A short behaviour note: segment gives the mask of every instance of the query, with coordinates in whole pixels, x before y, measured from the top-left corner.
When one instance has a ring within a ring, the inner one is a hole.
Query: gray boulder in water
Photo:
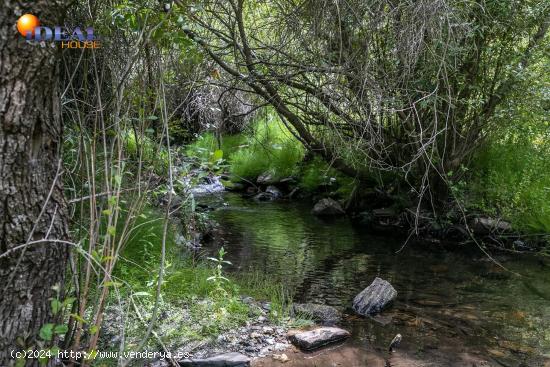
[[[290,341],[301,349],[304,350],[311,350],[319,348],[326,345],[344,340],[350,336],[349,332],[340,328],[330,327],[322,327],[316,329],[304,332],[298,333],[289,337]]]
[[[293,304],[291,310],[294,315],[303,315],[311,317],[312,319],[325,325],[331,325],[335,324],[341,320],[341,314],[338,310],[331,306],[311,303],[307,303],[305,304]]]
[[[283,195],[281,191],[274,186],[271,185],[266,188],[265,192],[261,192],[256,195],[255,195],[253,199],[258,202],[274,201],[279,199],[283,197]]]
[[[346,213],[339,203],[333,199],[329,198],[324,198],[315,204],[312,213],[318,216],[333,216],[342,215]]]
[[[353,309],[359,314],[364,316],[376,314],[380,312],[395,300],[397,292],[390,283],[380,278],[376,277],[372,283],[355,297],[353,301]]]

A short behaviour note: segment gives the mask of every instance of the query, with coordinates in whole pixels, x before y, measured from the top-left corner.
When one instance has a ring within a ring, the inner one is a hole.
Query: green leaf
[[[107,231],[110,235],[114,237],[116,234],[116,228],[113,226],[109,226],[107,229]]]
[[[94,260],[97,260],[95,261],[99,262],[101,261],[101,257],[97,251],[96,250],[92,250],[92,253],[91,253]]]
[[[47,323],[42,326],[39,332],[39,337],[44,340],[46,341],[50,341],[52,339],[53,333],[54,324],[50,323]]]
[[[117,199],[116,196],[112,196],[108,198],[108,201],[109,205],[114,207],[116,204]]]
[[[72,305],[76,300],[77,299],[73,297],[70,297],[66,298],[63,302],[63,306],[65,306]]]
[[[99,327],[96,325],[92,325],[94,326],[90,327],[90,334],[95,334],[99,331]]]
[[[219,149],[215,151],[214,152],[212,158],[212,159],[214,162],[219,160],[223,158],[223,151]]]
[[[62,306],[61,302],[57,299],[53,299],[52,298],[51,303],[52,314],[55,315],[58,313]]]
[[[80,315],[72,313],[72,314],[69,315],[74,318],[76,320],[83,324],[85,324],[88,322],[80,316]]]
[[[62,325],[56,325],[54,328],[53,332],[56,334],[63,334],[67,333],[68,329],[68,326],[64,324]]]
[[[106,209],[102,211],[103,214],[108,216],[112,214],[112,210],[110,209]]]
[[[122,286],[122,283],[121,282],[107,281],[109,282],[105,282],[104,286],[107,287],[113,286],[116,287]]]

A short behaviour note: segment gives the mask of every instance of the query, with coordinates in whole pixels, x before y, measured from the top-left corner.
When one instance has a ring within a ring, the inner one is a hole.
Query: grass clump
[[[247,145],[234,154],[229,161],[231,165],[231,173],[238,178],[254,179],[265,172],[269,172],[274,179],[278,179],[290,176],[296,173],[298,164],[301,162],[304,156],[304,149],[299,141],[296,140],[286,129],[278,117],[272,114],[268,114],[264,117],[256,121],[251,130],[247,136]]]
[[[224,260],[225,253],[222,248],[215,258],[202,258],[198,260],[186,255],[176,243],[175,236],[177,229],[173,227],[168,232],[166,247],[167,252],[165,273],[160,296],[161,312],[166,315],[167,320],[159,320],[158,331],[160,335],[164,335],[162,331],[165,327],[167,334],[162,339],[168,344],[182,339],[195,340],[218,335],[226,331],[243,325],[252,317],[257,317],[257,309],[243,302],[241,298],[242,293],[261,297],[272,302],[271,318],[280,321],[287,312],[285,308],[287,298],[280,286],[251,280],[241,282],[240,276],[230,276],[225,274],[225,268],[231,264]],[[163,224],[162,214],[152,209],[147,209],[138,219],[134,231],[127,241],[116,276],[128,284],[130,289],[121,291],[127,297],[134,297],[134,301],[139,302],[143,314],[146,319],[154,304],[154,292],[158,279],[158,266],[160,259]],[[137,328],[127,337],[137,339],[143,330]],[[177,332],[174,332],[174,325],[178,325]]]
[[[225,135],[218,140],[213,132],[206,132],[201,135],[191,144],[187,146],[186,152],[187,156],[197,159],[200,163],[209,163],[216,159],[216,151],[222,151],[223,153],[222,159],[228,160],[234,152],[237,152],[241,146],[246,144],[246,138],[243,134]]]
[[[229,164],[229,170],[233,177],[233,181],[248,180],[253,180],[265,172],[269,172],[274,179],[287,177],[296,173],[298,165],[304,157],[304,148],[286,129],[278,117],[270,112],[261,117],[256,119],[244,133],[233,135],[225,135],[219,141],[211,131],[203,134],[193,143],[188,146],[186,150],[187,155],[196,159],[204,166],[210,168],[218,168],[223,166],[212,164],[222,159]]]
[[[299,185],[301,189],[308,193],[313,193],[321,191],[327,191],[332,192],[345,199],[349,198],[356,184],[354,179],[344,175],[332,168],[322,159],[318,157],[314,157],[311,161],[304,162],[301,168],[300,174]]]
[[[136,164],[141,160],[143,165],[153,170],[156,174],[161,175],[167,172],[169,164],[169,157],[167,149],[163,146],[160,146],[149,137],[147,135],[143,135],[136,138],[135,132],[130,131],[126,131],[122,133],[122,138],[125,152],[129,161]]]
[[[472,181],[472,192],[471,207],[489,214],[502,217],[512,222],[514,228],[531,233],[550,233],[550,144],[541,137],[509,135],[488,145],[485,150],[478,155],[475,163],[477,174]]]

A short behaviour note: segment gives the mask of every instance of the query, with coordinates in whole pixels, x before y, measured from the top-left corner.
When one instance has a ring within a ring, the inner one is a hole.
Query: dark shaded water
[[[393,337],[400,332],[403,336],[401,348],[418,366],[472,366],[479,365],[512,366],[544,366],[550,355],[550,261],[534,257],[510,258],[497,257],[510,272],[505,271],[475,250],[459,253],[408,245],[399,252],[403,239],[374,235],[353,225],[346,217],[327,222],[312,216],[309,203],[257,203],[233,194],[200,199],[219,208],[212,213],[223,229],[229,259],[234,265],[232,271],[252,271],[265,273],[274,279],[281,281],[291,289],[295,301],[320,303],[334,306],[347,313],[343,326],[353,332],[352,344],[366,350],[384,351]],[[393,307],[374,320],[356,317],[350,309],[353,297],[370,283],[377,275],[391,282],[398,292],[398,297]]]

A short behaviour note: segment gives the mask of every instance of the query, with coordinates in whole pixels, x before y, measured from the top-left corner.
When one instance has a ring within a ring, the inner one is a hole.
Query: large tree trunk
[[[39,349],[48,345],[41,343],[38,334],[41,326],[53,320],[49,298],[56,297],[52,287],[57,284],[63,285],[69,247],[51,240],[66,240],[68,236],[66,204],[64,198],[59,166],[62,129],[58,91],[58,78],[60,59],[58,48],[27,44],[15,27],[18,17],[27,12],[37,15],[43,25],[52,26],[58,23],[67,1],[40,0],[36,1],[11,1],[5,0],[0,3],[0,366],[11,366],[15,364],[10,355],[10,351],[25,348]],[[21,247],[20,245],[43,239],[50,240]],[[37,361],[29,360],[26,365],[38,365]]]

